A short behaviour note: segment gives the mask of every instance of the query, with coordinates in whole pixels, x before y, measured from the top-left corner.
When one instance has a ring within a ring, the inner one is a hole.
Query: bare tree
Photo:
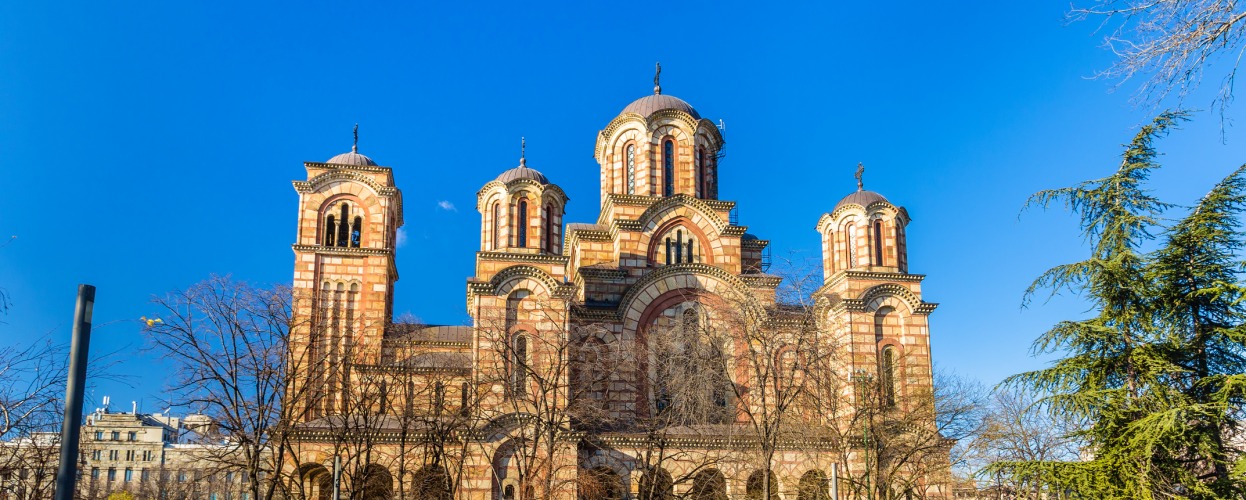
[[[1083,443],[1074,436],[1079,424],[1064,415],[1054,414],[1041,404],[1035,394],[1025,389],[1003,386],[990,395],[981,427],[967,443],[966,451],[968,464],[975,474],[980,487],[1036,499],[1053,492],[1053,486],[1043,482],[1041,477],[1031,477],[1000,465],[1006,463],[1076,461]]]
[[[213,277],[187,289],[152,299],[161,311],[160,321],[151,323],[146,335],[152,349],[176,365],[176,376],[171,382],[175,398],[171,404],[199,410],[214,419],[219,428],[218,446],[207,449],[204,459],[213,462],[219,471],[236,471],[243,476],[250,499],[263,500],[279,497],[284,484],[283,473],[294,458],[289,454],[292,425],[302,410],[289,403],[302,397],[308,385],[296,385],[291,382],[315,362],[302,355],[293,355],[290,346],[292,300],[298,300],[287,287],[258,288],[223,277]]]
[[[1097,75],[1123,82],[1136,78],[1142,79],[1135,97],[1142,102],[1154,105],[1172,95],[1180,101],[1201,84],[1206,72],[1211,71],[1220,84],[1211,104],[1223,114],[1232,100],[1236,71],[1246,46],[1246,5],[1233,0],[1097,0],[1091,7],[1073,9],[1070,14],[1072,19],[1099,18],[1106,33],[1104,45],[1118,57],[1117,62]]]

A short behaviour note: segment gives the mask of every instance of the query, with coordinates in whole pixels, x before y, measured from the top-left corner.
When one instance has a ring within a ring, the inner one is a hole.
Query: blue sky
[[[303,161],[321,161],[350,149],[352,125],[360,123],[360,151],[392,168],[405,199],[406,243],[399,251],[395,309],[435,324],[465,322],[463,295],[479,240],[475,193],[484,183],[517,163],[520,136],[528,137],[527,164],[542,171],[569,194],[568,221],[593,222],[598,209],[598,167],[591,154],[597,132],[630,101],[651,93],[653,63],[661,60],[663,91],[692,103],[704,117],[726,124],[726,157],[721,166],[720,198],[738,201],[741,223],[772,243],[775,257],[818,258],[817,218],[855,188],[855,164],[866,164],[865,185],[910,210],[910,271],[926,274],[925,299],[942,304],[931,318],[935,363],[992,384],[1011,373],[1043,365],[1028,354],[1029,342],[1055,321],[1085,314],[1085,306],[1070,298],[1020,309],[1022,290],[1044,269],[1085,255],[1073,218],[1059,212],[1019,212],[1029,193],[1110,173],[1124,144],[1156,110],[1134,108],[1126,90],[1087,77],[1111,63],[1090,23],[1065,25],[1066,1],[759,4],[754,2],[491,4],[355,2],[227,3],[154,2],[125,4],[22,2],[0,4],[0,218],[0,236],[18,236],[0,248],[0,282],[14,305],[0,320],[0,345],[68,338],[77,283],[98,286],[93,351],[124,353],[119,371],[131,382],[100,381],[89,396],[144,401],[146,411],[158,410],[170,367],[146,354],[137,317],[157,313],[149,298],[221,273],[256,283],[286,283],[292,276],[296,197],[289,181],[304,178]],[[1190,203],[1246,159],[1241,131],[1204,112],[1159,144],[1166,166],[1152,178],[1156,194],[1174,203]],[[1207,108],[1206,96],[1194,95],[1189,104]]]

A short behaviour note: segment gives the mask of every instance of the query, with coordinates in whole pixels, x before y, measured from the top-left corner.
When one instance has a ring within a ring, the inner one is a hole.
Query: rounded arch
[[[641,238],[641,245],[647,245],[646,258],[651,265],[662,260],[657,257],[665,245],[664,237],[678,229],[685,229],[696,243],[693,251],[699,252],[702,257],[699,262],[707,264],[716,264],[715,246],[707,243],[718,241],[718,233],[702,218],[702,225],[695,224],[692,218],[682,215],[676,215],[667,219],[656,229],[651,232],[646,231]],[[714,233],[713,239],[707,234],[707,230]]]
[[[332,476],[327,467],[318,463],[304,463],[298,467],[299,479],[298,485],[300,492],[302,498],[310,500],[330,500],[332,496]]]
[[[875,310],[885,305],[890,305],[905,315],[911,314],[918,309],[923,303],[919,297],[905,286],[893,283],[885,283],[867,289],[860,294],[859,299],[868,310]]]
[[[581,500],[625,500],[627,491],[621,475],[612,468],[604,466],[599,466],[580,471],[577,483],[577,498]]]
[[[746,498],[750,500],[780,500],[779,492],[780,488],[779,482],[777,477],[770,469],[765,470],[756,470],[749,475],[746,482]],[[766,493],[768,489],[769,494]]]
[[[676,498],[674,492],[674,482],[670,473],[661,467],[652,467],[645,471],[641,476],[638,486],[638,500],[673,500]]]
[[[804,473],[799,480],[798,489],[797,500],[831,500],[828,485],[829,480],[824,472],[819,469],[813,469]]]
[[[393,479],[391,474],[385,467],[375,464],[369,464],[364,468],[357,484],[360,484],[361,500],[391,500],[393,497]]]
[[[415,499],[422,500],[453,500],[453,490],[450,478],[444,467],[439,466],[427,465],[412,473],[411,482],[411,489]]]
[[[737,277],[717,267],[703,264],[690,264],[682,266],[667,266],[648,273],[635,283],[619,302],[619,316],[624,319],[623,332],[636,332],[641,323],[641,319],[652,303],[671,290],[691,290],[721,297],[738,297],[752,307],[760,307],[748,290],[747,286]]]
[[[504,268],[496,273],[490,282],[494,294],[500,296],[509,295],[512,290],[521,289],[527,289],[535,295],[547,297],[553,297],[563,285],[551,275],[543,270],[534,266],[520,264]]]
[[[389,190],[382,186],[370,177],[356,172],[344,171],[340,169],[320,174],[307,181],[305,185],[309,186],[314,191],[322,191],[331,184],[335,182],[355,183],[366,187],[375,195],[385,195]]]
[[[728,500],[726,489],[726,479],[722,472],[715,468],[707,468],[699,472],[693,476],[691,485],[685,497],[691,500]]]

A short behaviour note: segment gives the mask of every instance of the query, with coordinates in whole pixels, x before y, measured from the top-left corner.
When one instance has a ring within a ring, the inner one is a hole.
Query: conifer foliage
[[[1061,321],[1034,341],[1033,351],[1064,356],[1047,368],[1011,376],[1004,384],[1033,387],[1046,395],[1040,407],[1084,422],[1075,436],[1084,443],[1082,461],[996,463],[991,470],[1029,484],[1042,484],[1048,495],[1102,498],[1243,498],[1242,420],[1246,409],[1246,287],[1243,283],[1242,234],[1239,216],[1246,205],[1246,164],[1238,168],[1189,209],[1161,202],[1145,186],[1150,173],[1160,167],[1153,143],[1186,117],[1169,111],[1143,128],[1125,150],[1120,167],[1112,175],[1067,188],[1038,192],[1028,206],[1062,205],[1080,218],[1081,230],[1092,252],[1086,260],[1054,267],[1035,280],[1026,294],[1027,304],[1039,291],[1076,293],[1091,304],[1091,318]]]

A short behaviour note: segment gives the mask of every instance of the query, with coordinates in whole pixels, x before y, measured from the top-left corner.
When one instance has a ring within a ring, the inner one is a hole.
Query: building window
[[[703,152],[703,148],[697,147],[695,154],[695,195],[699,198],[703,197],[704,193],[704,173]]]
[[[104,439],[104,435],[103,431],[96,431],[94,435],[96,441],[101,441]]]
[[[114,441],[119,441],[120,439],[120,432],[118,431],[115,431],[111,432],[111,440]]]
[[[361,216],[355,216],[353,222],[351,232],[350,246],[358,249],[361,245],[361,235],[363,222]]]
[[[124,472],[124,481],[129,482],[133,481],[133,470],[129,468],[126,468]]]
[[[516,247],[526,247],[527,241],[528,207],[526,200],[519,200],[516,219]]]
[[[92,460],[94,460],[98,461],[102,459],[102,450],[92,450]]]
[[[500,202],[496,202],[493,204],[492,215],[492,248],[495,249],[499,248],[500,244],[499,240],[500,234],[500,225],[501,221],[500,206]]]
[[[625,172],[626,176],[626,193],[630,195],[635,193],[635,144],[628,144],[626,148],[626,168]]]
[[[150,479],[150,475],[149,470],[145,469],[141,469],[140,472],[140,480],[144,482],[146,482]]]
[[[880,219],[874,221],[873,228],[873,236],[875,265],[883,265],[883,260],[884,256],[883,251],[883,221]]]
[[[886,406],[895,406],[896,382],[895,374],[896,362],[896,349],[892,346],[888,346],[883,349],[880,361],[880,382],[881,394],[883,402]]]
[[[470,411],[469,407],[470,401],[470,386],[468,382],[464,382],[461,384],[460,415],[467,415]]]
[[[336,236],[336,220],[334,215],[328,215],[326,219],[324,235],[324,246],[335,246]]]
[[[857,255],[856,252],[856,243],[857,245],[855,230],[855,222],[851,220],[847,222],[846,230],[843,232],[846,236],[846,242],[847,268],[852,268],[856,266]]]
[[[109,468],[107,471],[107,479],[110,483],[111,482],[116,480],[116,469],[114,468]]]
[[[135,451],[133,450],[126,450],[125,458],[126,456],[126,461],[133,461],[135,457]]]
[[[663,164],[664,196],[670,196],[674,194],[674,151],[675,147],[673,141],[668,139],[663,143]]]
[[[90,476],[92,480],[98,480],[100,476],[100,469],[97,467],[92,467]]]
[[[137,433],[133,431],[129,432],[128,433],[127,440],[130,441],[135,441],[137,436]]]
[[[114,461],[118,460],[119,456],[119,451],[117,450],[109,450],[109,455],[108,453],[109,460]]]
[[[511,361],[512,371],[512,394],[519,396],[526,394],[527,385],[526,374],[528,359],[528,345],[527,336],[521,333],[514,337],[512,341],[512,357]]]

